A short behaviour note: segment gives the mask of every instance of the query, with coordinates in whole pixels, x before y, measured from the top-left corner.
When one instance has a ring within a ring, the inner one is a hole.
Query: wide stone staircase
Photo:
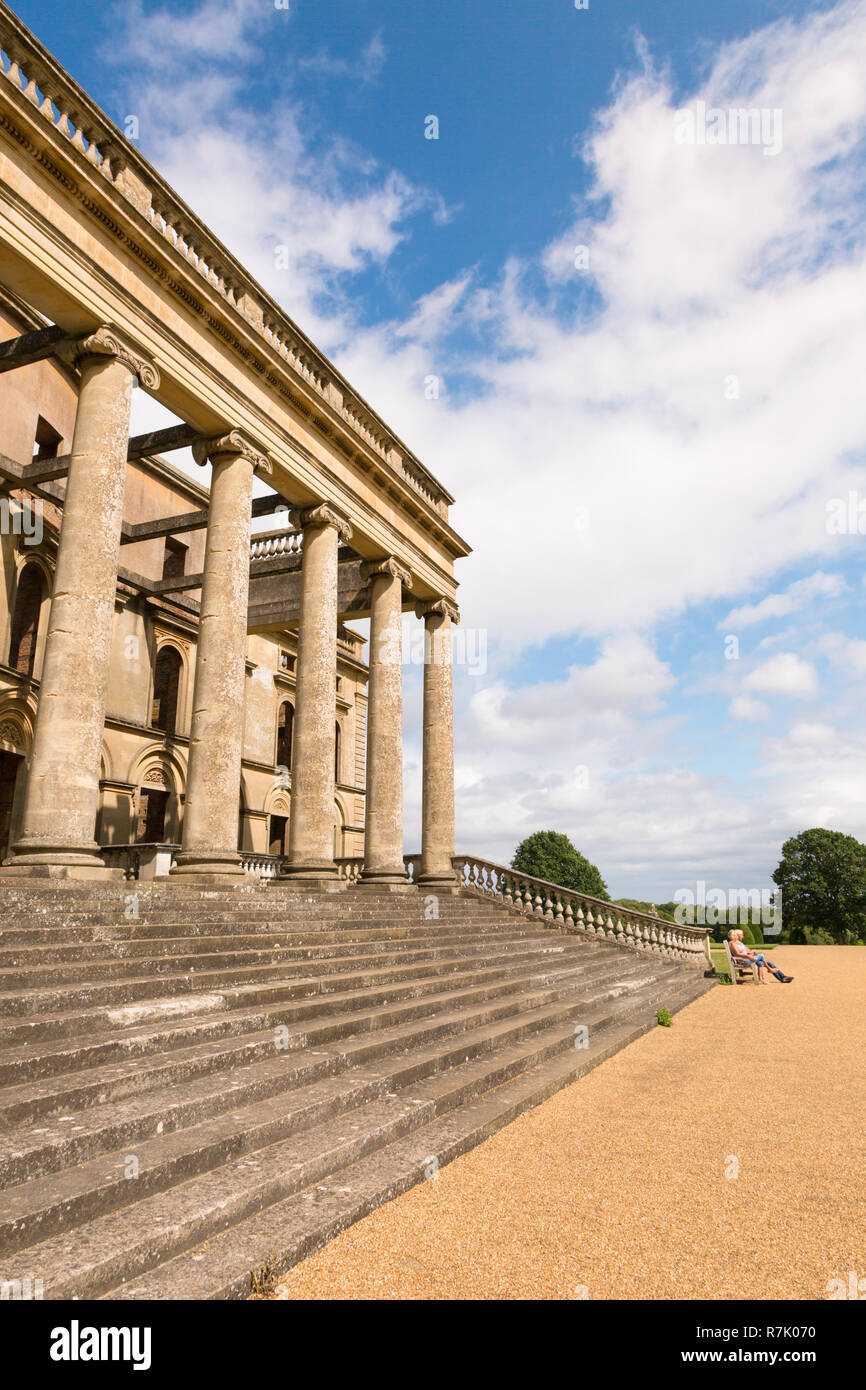
[[[185,1299],[244,1297],[382,1203],[425,1178],[655,1025],[657,1008],[677,1011],[713,985],[692,964],[573,934],[477,893],[428,898],[363,892],[305,894],[273,884],[225,894],[164,884],[0,885],[0,1281],[40,1281],[44,1298]]]

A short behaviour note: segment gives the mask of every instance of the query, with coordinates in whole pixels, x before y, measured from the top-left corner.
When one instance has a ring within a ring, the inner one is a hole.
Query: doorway
[[[139,804],[136,831],[136,843],[165,843],[165,825],[169,794],[167,790],[141,788],[139,794]]]
[[[285,856],[286,848],[286,836],[288,824],[288,817],[271,814],[269,822],[269,854],[274,855]]]

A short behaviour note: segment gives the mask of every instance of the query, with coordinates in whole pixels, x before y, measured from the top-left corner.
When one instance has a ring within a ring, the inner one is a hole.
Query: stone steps
[[[439,992],[446,977],[454,988],[495,987],[532,963],[542,961],[548,969],[556,948],[548,944],[528,943],[492,966],[480,956],[476,963],[463,957],[451,962],[446,970],[437,961],[380,969],[355,969],[320,976],[288,973],[278,967],[266,969],[266,978],[249,983],[233,982],[226,971],[218,990],[209,990],[198,975],[158,976],[107,985],[46,991],[23,990],[0,999],[0,1053],[12,1044],[130,1027],[154,1019],[222,1013],[257,1005],[274,1009],[291,1004],[290,1012],[282,1011],[280,1021],[313,1017],[323,1011],[338,1013],[362,1000],[378,1006]],[[57,1011],[42,1012],[54,1002]]]
[[[129,1061],[90,1066],[85,1048],[76,1056],[77,1067],[48,1073],[42,1080],[6,1086],[0,1091],[0,1132],[40,1121],[60,1111],[82,1110],[143,1093],[158,1087],[274,1057],[275,1031],[271,1027],[228,1035],[222,1039],[138,1055]],[[500,993],[490,1002],[476,1001],[442,1013],[440,997],[426,1001],[430,1011],[421,1013],[413,1007],[411,1021],[389,1024],[383,1011],[362,1012],[336,1024],[331,1017],[319,1024],[284,1025],[279,1041],[283,1052],[333,1050],[343,1038],[345,1026],[359,1028],[359,1036],[347,1035],[337,1055],[370,1058],[441,1038],[528,1012],[537,1001],[556,1000],[571,993],[577,975],[587,988],[599,975],[607,975],[607,964],[595,961],[550,974],[542,987],[519,979],[508,993]],[[618,974],[621,981],[629,980],[631,973],[625,962]]]
[[[349,1029],[369,1029],[425,1017],[436,1010],[445,998],[473,1004],[506,999],[513,991],[537,984],[538,979],[548,982],[561,969],[566,977],[588,968],[585,959],[563,961],[547,960],[544,970],[533,975],[520,970],[517,975],[467,986],[465,978],[448,980],[449,989],[436,977],[422,990],[417,983],[402,990],[390,990],[387,1004],[363,990],[270,1008],[223,1009],[191,1020],[153,1019],[148,1026],[117,1030],[104,1036],[88,1037],[84,1029],[90,1015],[74,1015],[79,1031],[70,1024],[64,1029],[68,1039],[58,1045],[54,1037],[32,1039],[18,1049],[0,1050],[0,1083],[12,1084],[23,1075],[41,1076],[122,1057],[134,1057],[140,1066],[144,1056],[199,1042],[243,1035],[252,1030],[267,1029],[272,1037],[275,1028],[287,1029],[289,1038],[297,1035],[301,1046],[345,1035]],[[631,969],[631,962],[619,964],[621,974]]]
[[[51,1142],[52,1126],[44,1122],[53,1111],[69,1110],[72,1104],[78,1112],[72,1124],[67,1113],[53,1129],[64,1148],[76,1144],[80,1155],[83,1133],[93,1127],[87,1118],[88,1104],[95,1106],[96,1124],[104,1129],[112,1124],[111,1102],[118,1101],[123,1120],[129,1126],[137,1105],[128,1098],[172,1082],[184,1083],[219,1070],[221,1086],[226,1084],[226,1073],[240,1067],[244,1078],[251,1075],[245,1068],[261,1061],[272,1062],[278,1045],[273,1028],[183,1049],[181,1054],[161,1052],[113,1067],[90,1067],[82,1078],[81,1071],[0,1091],[0,1117],[11,1108],[14,1137],[0,1137],[0,1180],[11,1176],[3,1168],[9,1153],[33,1175],[38,1162],[32,1141],[28,1152],[26,1124],[37,1122],[35,1149],[44,1149]],[[608,989],[609,962],[590,959],[552,965],[541,974],[521,975],[512,981],[512,989],[486,1004],[475,997],[463,1007],[467,1027],[501,1017],[506,1006],[511,1014],[525,1011],[535,999],[553,998],[572,991],[578,980],[584,990],[600,979]],[[373,1056],[395,1046],[408,1046],[423,1033],[429,1035],[430,1010],[437,1017],[440,1003],[463,997],[444,990],[428,1001],[428,1011],[404,1024],[382,1026],[390,1016],[381,1009],[346,1015],[347,1026],[360,1025],[363,1038],[354,1044]],[[318,1027],[307,1022],[282,1026],[279,1060],[289,1053],[314,1050],[324,1038],[333,1043],[333,1017],[343,1018],[342,1010],[333,1011]],[[173,1101],[162,1091],[143,1118],[143,1133],[152,1133],[159,1122],[170,1128],[167,1118]],[[617,970],[618,982],[625,985],[635,976],[645,979],[645,972],[631,962],[623,962]],[[460,1009],[446,1015],[450,1032],[461,1032]],[[48,1167],[62,1167],[62,1156]]]
[[[360,942],[343,936],[339,941],[320,945],[282,945],[279,938],[225,938],[207,938],[211,948],[189,951],[183,938],[132,943],[141,949],[131,951],[127,942],[119,948],[102,942],[65,948],[72,954],[62,958],[59,948],[41,947],[37,958],[17,952],[13,963],[0,950],[0,992],[42,988],[46,984],[72,984],[79,980],[99,981],[130,976],[137,972],[170,972],[227,970],[246,965],[302,963],[307,971],[323,973],[330,966],[339,970],[341,960],[352,961],[369,958],[381,963],[438,958],[461,952],[482,952],[491,950],[491,943],[477,930],[470,933],[455,931]],[[529,930],[496,933],[495,946],[498,954],[540,934]]]
[[[262,933],[225,916],[213,927],[214,894],[188,894],[188,923],[179,924],[176,903],[168,935],[70,939],[85,926],[39,924],[37,942],[0,945],[0,1278],[42,1277],[47,1297],[158,1297],[243,1296],[255,1270],[270,1262],[281,1268],[423,1174],[416,1157],[462,1152],[542,1096],[573,1078],[652,1023],[660,1003],[673,1012],[709,986],[695,970],[662,954],[627,951],[610,942],[565,935],[540,920],[468,894],[446,899],[439,920],[427,922],[422,895],[287,895],[292,930],[284,930],[283,894],[277,889]],[[96,930],[123,930],[123,898],[100,886],[99,904],[112,919]],[[65,912],[72,898],[84,911],[85,897],[56,890],[45,895]],[[109,953],[132,943],[146,954],[117,958]],[[589,1048],[575,1047],[577,1025],[589,1028]],[[49,962],[53,929],[63,961]],[[215,1263],[207,1254],[219,1244],[226,1258]],[[327,917],[332,899],[342,910]]]

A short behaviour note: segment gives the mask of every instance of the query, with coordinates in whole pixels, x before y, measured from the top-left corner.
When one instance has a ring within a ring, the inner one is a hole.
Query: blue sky
[[[507,860],[520,836],[540,827],[565,830],[597,862],[614,893],[664,900],[701,878],[724,888],[767,886],[785,836],[819,823],[866,838],[862,537],[855,528],[866,444],[864,202],[866,4],[618,2],[568,0],[401,0],[292,0],[288,12],[265,0],[50,5],[18,0],[18,13],[120,125],[134,115],[141,149],[459,498],[452,519],[476,550],[461,569],[463,624],[486,639],[487,664],[457,666],[458,847]],[[674,134],[677,111],[709,107],[779,113],[781,142],[679,143]],[[407,845],[418,840],[418,680],[407,672]],[[439,139],[424,139],[428,116],[439,117]]]

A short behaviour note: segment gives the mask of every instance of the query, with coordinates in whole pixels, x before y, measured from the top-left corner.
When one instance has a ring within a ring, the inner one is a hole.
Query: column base
[[[425,892],[440,893],[451,893],[455,894],[462,893],[465,885],[453,874],[441,874],[431,873],[420,875],[416,881],[418,889]]]
[[[187,851],[178,855],[168,877],[170,881],[195,887],[239,889],[250,886],[250,879],[244,869],[239,855],[228,853]]]
[[[355,886],[355,890],[364,890],[398,894],[416,892],[416,886],[410,881],[407,872],[400,873],[383,871],[380,873],[363,871],[359,880]]]
[[[282,887],[295,887],[301,890],[326,891],[345,891],[348,886],[347,882],[339,877],[337,866],[332,862],[322,861],[318,863],[281,864],[279,876],[270,881]]]
[[[6,878],[108,880],[122,879],[124,875],[122,869],[108,867],[98,852],[95,842],[92,849],[88,846],[83,847],[34,845],[30,848],[25,841],[16,846],[8,863],[0,867],[0,876]]]

